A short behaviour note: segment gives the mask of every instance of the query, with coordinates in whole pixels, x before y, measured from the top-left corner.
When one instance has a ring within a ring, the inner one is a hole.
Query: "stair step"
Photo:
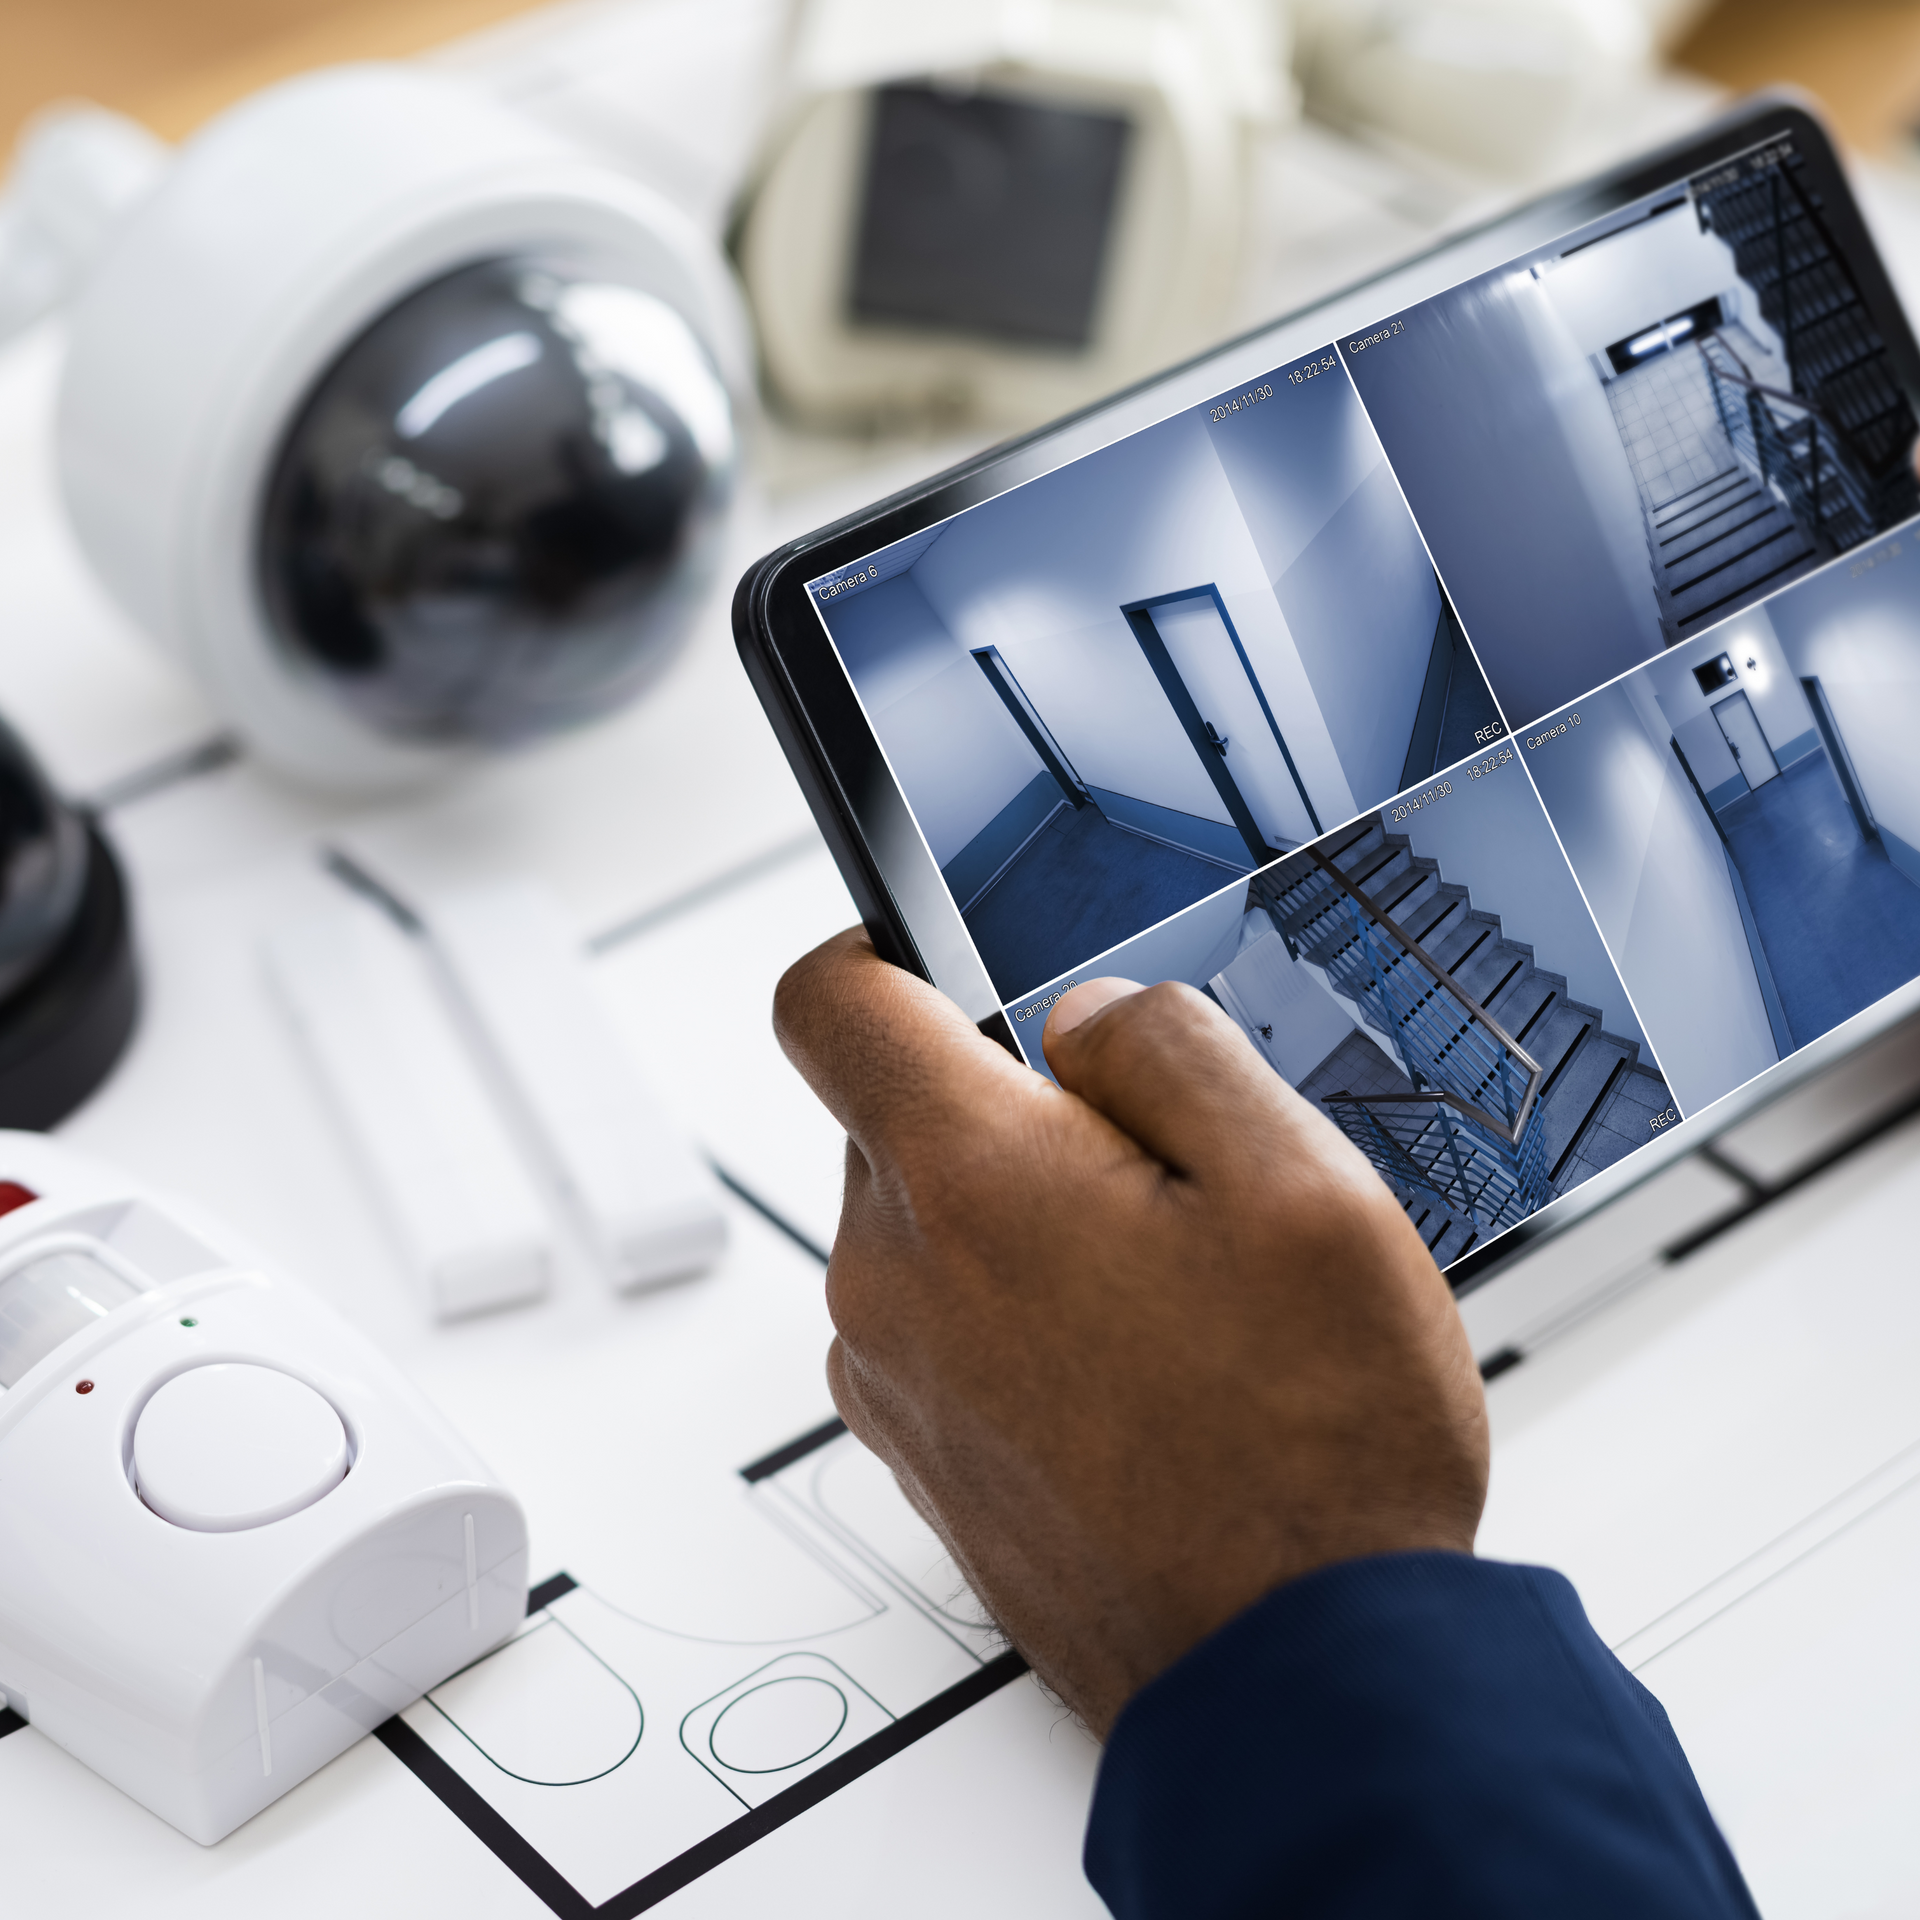
[[[1438,882],[1435,887],[1411,912],[1399,917],[1399,923],[1409,936],[1438,959],[1436,946],[1447,938],[1464,920],[1470,909],[1465,890]]]
[[[1565,1157],[1559,1178],[1563,1186],[1610,1166],[1652,1137],[1652,1121],[1671,1107],[1671,1095],[1660,1075],[1639,1064],[1627,1064],[1589,1115],[1583,1130],[1575,1138],[1571,1155]]]
[[[1381,815],[1376,812],[1365,817],[1323,842],[1320,850],[1333,864],[1340,865],[1344,857],[1370,839],[1377,843],[1386,836]]]
[[[1384,833],[1378,812],[1346,829],[1334,857],[1341,872],[1510,1034],[1540,1067],[1539,1134],[1549,1177],[1569,1184],[1638,1143],[1638,1130],[1671,1102],[1659,1074],[1639,1065],[1639,1046],[1606,1032],[1600,1010],[1570,998],[1564,977],[1537,963],[1530,945],[1507,936],[1497,915],[1474,906],[1468,889],[1447,880],[1437,862],[1414,854],[1404,836]],[[1382,935],[1371,946],[1400,1007],[1421,1009],[1417,1026],[1397,1034],[1418,1072],[1497,1114],[1506,1110],[1497,1059],[1466,1036],[1474,1022],[1447,985]],[[1439,1120],[1406,1128],[1413,1115],[1402,1112],[1396,1132],[1415,1169],[1388,1173],[1409,1219],[1443,1268],[1479,1242],[1483,1231],[1437,1196],[1453,1177]],[[1363,963],[1351,902],[1314,868],[1285,888],[1262,882],[1258,895],[1307,958],[1365,992],[1355,972]],[[1323,1104],[1334,1093],[1383,1085],[1373,1043],[1356,1032],[1298,1087],[1302,1094]],[[1411,1088],[1403,1073],[1390,1075],[1385,1084]]]
[[[1701,596],[1691,596],[1683,606],[1679,592],[1672,595],[1679,624],[1684,629],[1709,621],[1734,602],[1750,597],[1755,589],[1770,582],[1785,585],[1787,578],[1818,564],[1819,552],[1803,540],[1794,527],[1795,539],[1772,542],[1765,554],[1751,553],[1740,566],[1716,576],[1711,584],[1714,597],[1701,604]]]
[[[1502,934],[1498,939],[1484,944],[1463,964],[1452,969],[1454,977],[1463,988],[1484,1006],[1492,996],[1497,994],[1531,964],[1531,954],[1526,948]]]
[[[1353,860],[1342,865],[1342,872],[1355,889],[1373,898],[1410,862],[1411,856],[1404,841],[1395,836],[1357,856]]]
[[[1670,574],[1680,570],[1703,578],[1718,569],[1720,562],[1738,558],[1766,540],[1798,528],[1771,495],[1755,489],[1726,523],[1701,527],[1672,551],[1661,556],[1661,564]],[[1673,590],[1678,593],[1686,590],[1677,586]]]
[[[1805,538],[1791,514],[1768,494],[1747,514],[1728,527],[1705,536],[1694,546],[1663,558],[1668,589],[1676,601],[1711,582],[1711,592],[1724,592],[1729,582],[1723,578],[1751,562],[1771,567],[1783,557],[1783,551],[1773,551],[1783,542],[1791,543],[1789,549],[1805,547]]]
[[[1610,1083],[1630,1065],[1624,1043],[1592,1025],[1555,1071],[1543,1104],[1542,1145],[1550,1180],[1562,1171],[1579,1135],[1610,1088]]]
[[[1599,1019],[1562,997],[1557,1005],[1546,1012],[1522,1044],[1543,1071],[1543,1088],[1551,1092],[1558,1092],[1558,1075],[1569,1054],[1589,1033],[1601,1031]]]
[[[1491,1015],[1531,1054],[1532,1050],[1523,1034],[1533,1035],[1555,1002],[1563,998],[1563,983],[1537,969],[1529,969],[1517,976],[1505,986],[1493,1001],[1483,1003]]]
[[[1406,931],[1408,918],[1418,913],[1438,892],[1441,884],[1437,871],[1431,863],[1420,863],[1394,876],[1390,885],[1372,896],[1379,911]]]
[[[1656,545],[1663,556],[1667,549],[1690,544],[1711,526],[1721,526],[1753,509],[1755,502],[1771,499],[1754,479],[1743,474],[1737,481],[1725,485],[1689,509],[1655,523],[1661,537]]]
[[[1442,930],[1443,938],[1427,947],[1437,963],[1457,976],[1459,967],[1490,940],[1498,938],[1500,929],[1497,919],[1469,907],[1458,923],[1450,920]]]
[[[1729,467],[1664,502],[1656,504],[1652,510],[1656,517],[1677,508],[1683,513],[1692,510],[1686,503],[1692,502],[1697,506],[1700,502],[1700,497],[1709,491],[1723,488],[1726,483],[1738,481],[1743,475],[1738,467]]]
[[[1534,979],[1549,991],[1533,999],[1533,1011],[1520,1019],[1516,1011],[1517,1024],[1507,1022],[1506,1009],[1502,1009],[1501,1016],[1518,1043],[1531,1053],[1534,1045],[1543,1043],[1545,1025],[1554,1006],[1567,1003],[1567,984],[1564,977],[1550,971],[1536,968]]]

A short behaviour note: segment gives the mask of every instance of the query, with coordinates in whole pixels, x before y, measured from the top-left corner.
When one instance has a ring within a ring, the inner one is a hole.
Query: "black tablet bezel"
[[[831,573],[1247,379],[1779,137],[1796,141],[1909,397],[1920,406],[1920,350],[1859,210],[1830,137],[1808,101],[1771,93],[1745,103],[1707,128],[1598,177],[1543,196],[1305,308],[1297,309],[1096,404],[1000,446],[770,552],[742,576],[732,607],[735,643],[869,932],[882,956],[941,986],[993,1037],[1019,1056],[1010,1026],[804,584]],[[1801,1075],[1797,1055],[1454,1264],[1447,1275],[1457,1294],[1667,1165]],[[1885,1024],[1872,1008],[1810,1050],[1819,1058]]]

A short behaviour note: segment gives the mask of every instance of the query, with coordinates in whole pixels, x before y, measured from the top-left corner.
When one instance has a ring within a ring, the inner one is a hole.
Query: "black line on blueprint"
[[[526,1610],[529,1617],[552,1604],[577,1587],[578,1583],[572,1576],[560,1571],[529,1590]]]
[[[397,1715],[374,1729],[374,1736],[561,1920],[592,1920],[596,1909],[408,1724]]]
[[[834,1440],[848,1431],[844,1421],[836,1416],[740,1470],[740,1477],[750,1484],[772,1476]]]
[[[241,746],[236,736],[221,734],[190,747],[179,749],[110,781],[80,802],[85,810],[97,816],[104,816],[194,778],[223,769],[241,758]]]
[[[811,829],[782,842],[588,938],[585,943],[588,953],[598,956],[720,896],[823,845],[817,830]]]
[[[722,1186],[824,1267],[829,1261],[829,1252],[709,1155],[709,1165]]]
[[[29,1724],[17,1711],[9,1707],[0,1710],[0,1738],[21,1730]]]
[[[357,858],[343,849],[332,845],[322,845],[318,854],[321,868],[351,891],[375,906],[405,933],[419,938],[425,935],[425,924],[413,907]]]
[[[1027,1672],[1026,1662],[1011,1649],[882,1730],[689,1849],[591,1911],[597,1920],[631,1920],[852,1782]]]
[[[1028,1663],[1011,1648],[796,1783],[715,1832],[596,1908],[400,1715],[375,1728],[374,1735],[505,1866],[562,1920],[631,1920],[1023,1675]],[[763,1478],[847,1431],[836,1418],[742,1471],[748,1480]],[[555,1601],[578,1584],[562,1572],[537,1585],[529,1594],[529,1614]],[[0,1735],[26,1724],[10,1711],[0,1711]]]

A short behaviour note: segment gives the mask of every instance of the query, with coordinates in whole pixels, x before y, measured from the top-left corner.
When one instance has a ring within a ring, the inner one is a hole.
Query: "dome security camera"
[[[489,747],[578,722],[635,695],[671,657],[712,581],[736,473],[748,354],[738,301],[718,251],[665,201],[456,82],[402,67],[362,66],[315,73],[252,97],[189,141],[111,237],[74,303],[57,423],[60,485],[83,551],[122,608],[187,667],[257,755],[294,779],[333,790],[392,790],[435,777]]]

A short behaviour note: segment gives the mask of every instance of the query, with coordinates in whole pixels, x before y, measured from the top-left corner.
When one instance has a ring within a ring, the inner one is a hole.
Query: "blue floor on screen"
[[[1825,753],[1811,753],[1719,814],[1750,898],[1754,917],[1796,1045],[1804,1045],[1920,973],[1920,890],[1894,867],[1881,843],[1864,839]]]
[[[1010,999],[1048,982],[1080,961],[1122,941],[1228,884],[1235,876],[1222,867],[1114,826],[1091,805],[1076,812],[1063,811],[1040,833],[964,919],[1001,994]]]

